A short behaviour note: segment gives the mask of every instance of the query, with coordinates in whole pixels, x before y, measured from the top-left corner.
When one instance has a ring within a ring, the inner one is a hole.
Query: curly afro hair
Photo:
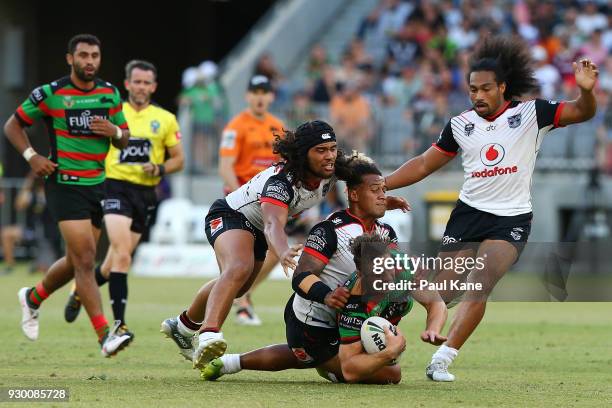
[[[469,66],[469,71],[467,77],[468,84],[471,73],[477,71],[494,71],[497,82],[506,84],[504,95],[504,100],[510,100],[514,97],[519,97],[525,94],[535,91],[539,88],[537,81],[534,76],[533,62],[530,49],[525,43],[516,38],[507,38],[499,36],[496,36],[485,39],[471,56]]]

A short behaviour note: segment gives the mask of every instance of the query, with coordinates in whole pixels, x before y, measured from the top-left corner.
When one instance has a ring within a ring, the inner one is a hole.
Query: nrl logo
[[[63,103],[65,107],[70,109],[71,108],[75,105],[75,101],[73,100],[71,96],[64,96],[63,101]]]
[[[159,121],[155,120],[154,120],[150,122],[151,131],[155,134],[156,134],[159,132],[160,126],[161,126]]]
[[[521,124],[521,113],[518,114],[513,116],[511,116],[507,118],[508,122],[510,128],[516,128],[520,126]]]

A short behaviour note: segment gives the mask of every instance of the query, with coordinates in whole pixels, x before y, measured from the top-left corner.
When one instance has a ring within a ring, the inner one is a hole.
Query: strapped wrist
[[[28,162],[30,161],[32,157],[36,155],[38,153],[31,147],[29,147],[25,149],[22,154],[23,158]]]

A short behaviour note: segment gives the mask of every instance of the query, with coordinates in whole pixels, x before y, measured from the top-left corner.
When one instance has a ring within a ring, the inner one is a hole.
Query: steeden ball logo
[[[481,150],[480,156],[483,164],[490,167],[499,164],[503,159],[505,155],[505,150],[501,144],[495,143],[489,143],[484,146]]]

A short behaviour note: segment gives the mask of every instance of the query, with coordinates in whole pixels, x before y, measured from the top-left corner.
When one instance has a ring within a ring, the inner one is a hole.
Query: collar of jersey
[[[372,227],[369,231],[366,227],[365,224],[362,219],[351,213],[349,209],[348,208],[344,210],[348,215],[357,220],[361,225],[364,231],[365,231],[368,233],[372,232],[373,231],[375,227],[376,221],[372,224]]]
[[[511,100],[507,101],[506,102],[498,112],[492,116],[484,117],[484,119],[491,122],[494,121],[506,111],[509,107],[512,102]]]
[[[152,105],[152,103],[148,103],[150,104],[144,109],[140,111],[138,111],[132,107],[132,105],[128,102],[130,101],[125,100],[123,103],[124,109],[129,109],[132,113],[136,115],[140,115],[146,113]]]
[[[83,89],[79,87],[74,83],[70,77],[67,78],[69,78],[69,82],[72,87],[77,90],[84,93],[88,93],[91,92],[96,89],[98,85],[97,83],[97,79],[94,79],[94,86],[90,89],[89,90]]]

